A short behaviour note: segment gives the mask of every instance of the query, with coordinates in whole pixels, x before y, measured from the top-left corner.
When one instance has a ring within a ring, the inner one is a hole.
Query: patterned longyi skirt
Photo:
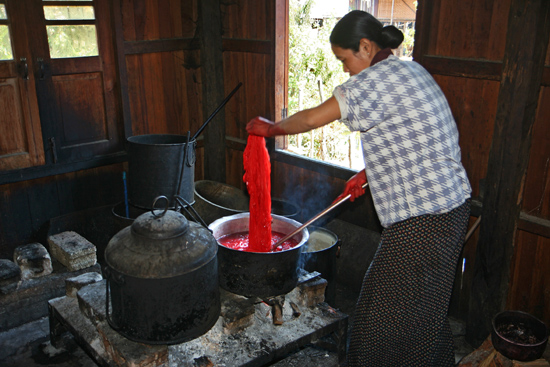
[[[383,231],[378,249],[370,266],[365,275],[361,292],[356,307],[350,339],[347,364],[351,367],[406,367],[449,367],[455,365],[452,333],[448,321],[447,314],[458,260],[460,256],[470,214],[470,199],[463,204],[447,213],[435,215],[423,215],[394,224]]]

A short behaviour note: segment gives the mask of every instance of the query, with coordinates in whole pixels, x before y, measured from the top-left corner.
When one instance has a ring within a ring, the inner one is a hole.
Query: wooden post
[[[467,324],[467,339],[474,346],[479,346],[491,331],[491,321],[494,315],[505,308],[515,236],[522,200],[522,185],[529,159],[533,122],[534,124],[550,30],[550,2],[546,0],[512,0],[509,15],[506,44],[492,145],[489,157],[487,175],[483,195],[482,220],[477,248]]]
[[[203,117],[205,121],[216,109],[225,98],[224,87],[221,13],[219,0],[202,0],[197,2],[199,13],[200,56],[201,60],[202,102]],[[203,133],[204,139],[204,179],[226,183],[226,162],[225,119],[224,108],[209,122]]]

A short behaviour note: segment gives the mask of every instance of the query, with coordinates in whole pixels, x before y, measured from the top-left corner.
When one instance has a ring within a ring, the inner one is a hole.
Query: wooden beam
[[[204,120],[208,118],[225,98],[224,91],[223,57],[220,0],[202,0],[197,2],[199,17],[198,32],[200,43],[202,97],[202,108]],[[204,132],[205,153],[204,158],[204,179],[226,183],[226,156],[225,133],[225,114],[223,108],[209,123]]]
[[[165,52],[187,50],[194,50],[200,47],[197,39],[193,38],[176,38],[172,39],[160,39],[156,40],[134,41],[128,41],[124,42],[124,52],[126,55],[137,54],[150,53]]]
[[[120,0],[114,0],[112,4],[114,22],[113,20],[113,26],[115,34],[115,39],[116,59],[120,82],[121,103],[122,107],[122,114],[125,139],[133,135],[133,132],[131,116],[131,109],[129,96],[127,68],[126,61],[126,56],[124,50],[124,35],[122,17],[122,4]]]
[[[481,224],[476,256],[467,323],[467,339],[474,347],[480,345],[490,332],[492,317],[505,307],[515,235],[521,207],[521,189],[529,158],[532,134],[550,31],[550,2],[546,0],[512,0],[509,15],[505,49],[492,145],[489,158],[482,212],[483,220]]]
[[[423,65],[431,74],[446,75],[450,76],[471,78],[489,80],[500,80],[502,73],[502,63],[494,61],[471,59],[444,57],[427,55],[423,55]]]

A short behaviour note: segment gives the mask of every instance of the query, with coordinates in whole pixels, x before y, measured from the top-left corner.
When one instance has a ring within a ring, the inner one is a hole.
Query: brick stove
[[[146,367],[169,366],[263,366],[278,360],[313,342],[330,339],[328,345],[337,351],[339,360],[344,361],[346,347],[348,316],[324,303],[324,295],[327,283],[318,273],[301,272],[297,287],[288,294],[265,300],[244,297],[221,290],[222,306],[221,315],[215,325],[205,334],[188,342],[174,345],[149,345],[130,341],[111,328],[105,317],[105,280],[84,287],[77,292],[76,297],[66,296],[49,301],[51,343],[55,346],[65,331],[70,331],[84,350],[101,366],[135,366]]]

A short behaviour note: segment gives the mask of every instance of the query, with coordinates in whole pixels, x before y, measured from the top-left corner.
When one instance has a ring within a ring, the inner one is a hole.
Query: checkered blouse
[[[336,88],[334,94],[341,109],[341,120],[352,131],[360,131],[366,172],[375,207],[382,225],[387,227],[402,220],[421,215],[445,213],[457,207],[470,197],[471,189],[466,173],[461,163],[461,155],[456,124],[444,95],[432,76],[418,63],[411,61],[403,61],[391,54],[388,58],[364,70]]]

